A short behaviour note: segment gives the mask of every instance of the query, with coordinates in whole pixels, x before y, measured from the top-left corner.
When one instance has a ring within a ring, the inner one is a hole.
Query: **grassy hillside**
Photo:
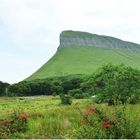
[[[126,49],[117,49],[93,47],[81,46],[74,46],[70,47],[60,48],[54,56],[36,72],[27,79],[28,80],[40,79],[49,77],[58,76],[62,76],[72,74],[90,74],[94,72],[97,68],[104,64],[108,63],[119,64],[123,63],[129,66],[140,69],[140,51],[133,51]]]
[[[36,72],[33,74],[28,78],[26,80],[42,79],[44,78],[58,76],[62,76],[74,74],[90,74],[94,72],[97,68],[104,64],[109,63],[118,64],[123,63],[126,65],[132,66],[132,67],[140,69],[140,45],[138,44],[137,44],[112,37],[102,35],[98,35],[85,32],[73,31],[63,31],[60,35],[60,44],[56,53],[53,57]]]

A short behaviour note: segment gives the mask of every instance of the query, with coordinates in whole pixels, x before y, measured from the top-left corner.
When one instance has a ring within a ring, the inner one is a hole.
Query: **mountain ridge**
[[[62,31],[60,35],[60,43],[58,49],[53,57],[47,62],[39,69],[29,77],[26,80],[28,81],[38,79],[43,79],[51,77],[59,76],[63,76],[77,74],[90,74],[96,71],[100,66],[108,63],[119,64],[124,64],[135,68],[140,69],[140,45],[135,43],[130,42],[119,39],[113,38],[115,37],[104,36],[88,33],[76,31]],[[79,38],[81,39],[79,42]]]
[[[67,30],[60,33],[60,43],[59,48],[65,47],[69,47],[73,45],[81,46],[98,47],[110,48],[117,49],[129,49],[129,50],[133,49],[133,51],[140,51],[140,44],[135,43],[127,41],[122,40],[114,37],[102,35],[87,33],[89,32],[83,32],[77,31]]]

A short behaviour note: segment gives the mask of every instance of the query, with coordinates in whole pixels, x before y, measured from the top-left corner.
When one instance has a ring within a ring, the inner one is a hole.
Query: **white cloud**
[[[140,34],[140,22],[139,18],[140,8],[139,9],[140,1],[138,0],[78,0],[0,0],[0,59],[5,61],[0,62],[1,67],[0,72],[0,76],[1,80],[12,82],[16,82],[22,80],[28,76],[52,56],[55,52],[59,44],[59,35],[62,30],[76,30],[87,31],[92,33],[108,35],[121,38],[123,39],[140,43],[139,32]]]

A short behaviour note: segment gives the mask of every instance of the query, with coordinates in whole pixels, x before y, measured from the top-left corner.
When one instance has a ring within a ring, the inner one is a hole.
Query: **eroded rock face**
[[[60,38],[60,44],[59,48],[68,47],[84,46],[87,47],[101,47],[105,48],[120,49],[127,49],[131,51],[140,51],[140,45],[138,44],[133,43],[125,41],[115,38],[107,36],[103,36],[99,35],[91,34],[83,32],[66,31],[65,31],[61,33]]]

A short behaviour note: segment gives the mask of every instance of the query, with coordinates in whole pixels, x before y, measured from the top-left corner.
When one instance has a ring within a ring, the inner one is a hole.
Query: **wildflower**
[[[97,106],[96,108],[96,105],[93,105],[92,108],[94,110],[96,110]]]
[[[4,120],[0,120],[0,125],[4,124]]]
[[[83,125],[84,124],[84,120],[82,118],[80,121],[80,125]]]
[[[6,122],[5,125],[10,128],[12,124],[10,122]]]
[[[18,116],[19,118],[20,119],[24,119],[25,117],[25,119],[29,118],[29,115],[25,113],[23,113]]]
[[[119,122],[117,122],[117,125],[120,126],[122,124]]]
[[[103,125],[104,127],[104,128],[108,129],[110,126],[110,121],[109,120],[105,120]]]
[[[116,117],[114,117],[113,116],[112,121],[116,121]]]
[[[44,135],[42,135],[42,139],[46,139],[46,136]]]
[[[85,112],[86,115],[92,115],[93,114],[91,109],[89,108],[87,108]]]

